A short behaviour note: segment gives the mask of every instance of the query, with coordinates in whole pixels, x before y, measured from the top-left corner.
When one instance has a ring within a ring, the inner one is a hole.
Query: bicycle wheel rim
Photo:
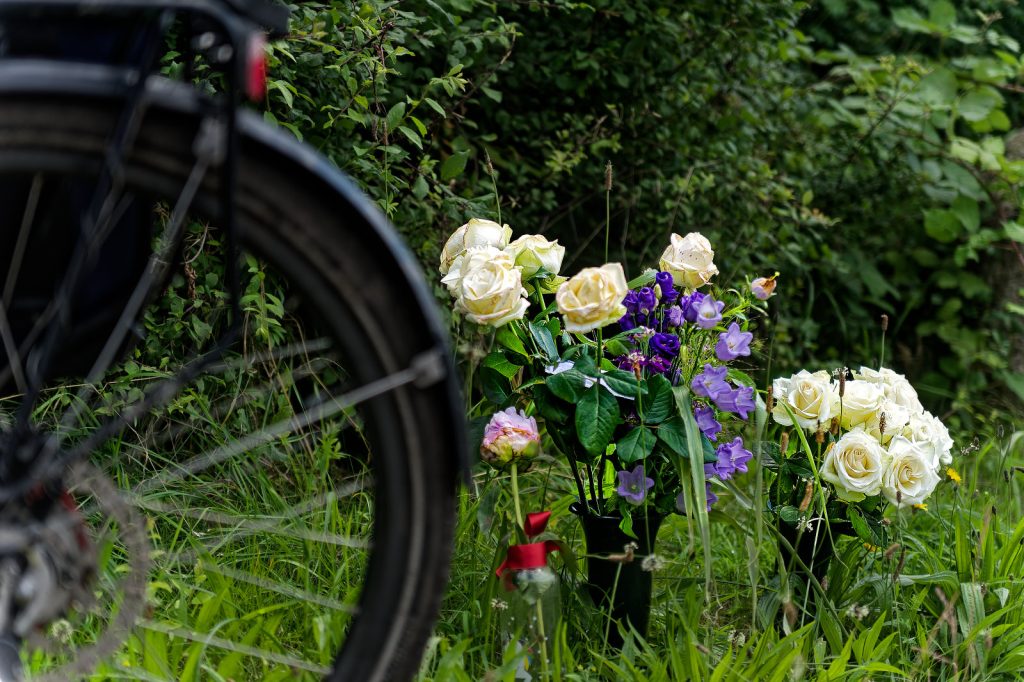
[[[432,437],[432,443],[419,443],[425,418],[415,412],[437,402],[437,394],[403,388],[363,407],[375,415],[368,422],[380,425],[400,414],[400,428],[380,428],[372,437],[386,453],[403,453],[400,462],[380,463],[374,470],[377,492],[375,546],[367,565],[367,582],[363,588],[363,602],[399,616],[399,625],[389,628],[382,639],[380,628],[359,626],[366,614],[359,616],[334,666],[336,679],[383,678],[397,669],[379,660],[399,653],[404,629],[422,641],[424,627],[412,621],[426,609],[409,603],[423,601],[424,584],[413,577],[422,562],[436,560],[436,543],[445,533],[421,534],[423,524],[445,525],[443,516],[428,510],[433,503],[450,510],[450,502],[425,499],[432,492],[444,495],[444,487],[452,485],[439,472],[417,467],[435,455],[441,436]],[[44,134],[44,126],[33,126],[41,140],[29,155],[27,148],[0,156],[6,173],[18,167],[39,171],[77,173],[94,171],[104,141],[94,124],[91,137],[83,136],[82,125],[72,125],[64,133],[79,140],[61,139],[51,130]],[[239,219],[245,244],[278,263],[290,256],[286,230],[270,230],[255,205],[271,183],[244,173],[239,186],[252,203],[242,203]],[[350,281],[345,310],[333,311],[329,317],[338,321],[348,317],[348,323],[334,326],[333,332],[350,355],[364,344],[368,335],[389,333],[376,329],[374,313],[360,300],[366,292]],[[330,310],[331,301],[315,299],[338,294],[337,272],[330,281],[323,280],[324,263],[310,265],[310,259],[323,254],[315,249],[298,256],[291,244],[291,257],[296,259],[283,267],[320,310]],[[152,188],[166,183],[165,195],[173,196],[183,177],[182,169],[173,168],[181,159],[147,150],[149,160],[132,167],[132,184]],[[360,360],[353,368],[364,377],[360,382],[394,374],[408,358],[389,358],[379,353],[377,357]],[[215,182],[197,197],[196,205],[213,214]],[[168,120],[171,127],[189,130],[180,139],[186,139],[198,122],[173,116]],[[83,110],[108,120],[113,114],[108,105],[94,105]],[[451,417],[435,408],[427,420]],[[157,121],[152,139],[168,132]],[[362,663],[352,654],[354,647],[366,660]],[[79,124],[90,117],[84,113],[74,118]],[[376,646],[373,656],[367,654],[366,644]],[[436,576],[430,589],[438,589]],[[417,649],[415,641],[407,648]]]

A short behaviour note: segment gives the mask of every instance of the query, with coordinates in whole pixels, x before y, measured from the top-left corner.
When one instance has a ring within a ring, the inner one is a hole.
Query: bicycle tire
[[[249,119],[243,119],[236,211],[240,243],[284,273],[326,318],[345,356],[355,358],[350,370],[366,382],[403,371],[420,356],[444,348],[437,317],[422,304],[431,297],[421,281],[409,273],[409,255],[400,251],[387,234],[384,239],[372,213],[331,188],[337,181],[311,162],[308,150],[282,156],[280,147],[292,148],[278,136],[273,147],[265,143],[271,134]],[[357,615],[327,677],[331,680],[408,680],[418,668],[425,641],[430,634],[447,579],[454,520],[456,475],[463,457],[462,416],[452,368],[445,353],[440,380],[423,389],[408,383],[370,402],[366,410],[377,421],[366,428],[381,446],[373,448],[372,466],[375,485],[373,547],[367,562]],[[92,92],[79,81],[71,93],[57,84],[33,87],[37,91],[0,97],[0,173],[96,173],[124,102],[99,88]],[[191,150],[201,123],[200,107],[186,91],[162,83],[153,91],[143,123],[125,161],[127,184],[134,190],[171,199],[179,193],[194,163]],[[193,202],[200,215],[217,221],[217,177],[206,177]]]

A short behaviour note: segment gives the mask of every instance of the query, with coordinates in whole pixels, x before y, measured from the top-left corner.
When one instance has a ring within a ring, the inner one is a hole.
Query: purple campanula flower
[[[673,358],[679,355],[680,347],[680,340],[675,334],[663,333],[658,333],[650,338],[650,349],[659,355],[668,358]]]
[[[716,324],[722,320],[722,312],[724,308],[724,302],[715,300],[709,296],[704,296],[699,303],[690,303],[695,312],[695,321],[698,326],[703,329],[712,329]]]
[[[710,512],[713,504],[718,501],[718,497],[712,492],[710,482],[706,482],[706,509]],[[677,496],[675,503],[676,510],[681,514],[686,515],[685,502],[685,495],[681,491]]]
[[[726,332],[721,333],[715,349],[717,357],[723,361],[730,361],[735,359],[740,356],[749,356],[751,353],[749,345],[753,337],[753,333],[741,331],[739,326],[736,322],[732,322]]]
[[[655,284],[661,292],[661,298],[663,302],[670,304],[674,303],[679,298],[679,292],[674,287],[674,283],[672,274],[668,272],[658,272],[655,276]]]
[[[760,300],[766,300],[773,295],[776,287],[776,279],[780,273],[776,272],[773,276],[767,278],[763,277],[756,278],[751,282],[750,289],[754,296]]]
[[[639,464],[630,472],[625,470],[617,472],[618,486],[616,490],[617,494],[631,504],[636,505],[642,504],[646,496],[647,490],[654,486],[653,479],[646,477],[643,464]]]
[[[727,370],[724,366],[720,367],[716,367],[710,364],[705,364],[704,371],[696,375],[691,382],[691,388],[696,395],[717,401],[716,396],[724,392],[731,392],[731,388],[726,380]]]
[[[752,452],[743,447],[743,440],[737,436],[732,442],[720,444],[716,450],[718,460],[714,467],[722,480],[728,480],[736,472],[747,473],[747,464],[752,458]]]
[[[664,319],[665,326],[670,327],[678,327],[682,325],[685,320],[682,307],[674,304],[665,310]]]
[[[651,287],[642,287],[636,292],[637,294],[638,305],[640,312],[649,313],[655,309],[658,304],[657,297],[654,291]]]
[[[633,314],[638,313],[640,306],[639,294],[634,290],[629,290],[625,296],[622,302],[628,313]]]
[[[733,390],[723,391],[711,397],[720,410],[737,414],[741,419],[746,420],[749,414],[757,407],[753,397],[754,391],[753,387],[740,386]]]
[[[715,413],[712,408],[701,405],[697,405],[694,411],[696,423],[703,434],[711,441],[715,441],[719,432],[723,429],[721,425],[715,418]]]
[[[623,332],[627,332],[632,330],[637,327],[635,320],[635,316],[632,314],[627,312],[627,314],[623,316],[619,319],[619,324]]]
[[[696,306],[699,306],[706,296],[703,292],[695,291],[688,296],[681,299],[680,304],[682,308],[685,320],[689,322],[696,322],[697,318],[697,313]]]
[[[647,365],[650,370],[656,373],[665,374],[671,370],[672,364],[671,360],[659,355],[655,355],[648,358]]]
[[[627,355],[619,356],[615,361],[617,368],[633,372],[639,378],[641,370],[648,364],[648,358],[638,351],[633,351]]]

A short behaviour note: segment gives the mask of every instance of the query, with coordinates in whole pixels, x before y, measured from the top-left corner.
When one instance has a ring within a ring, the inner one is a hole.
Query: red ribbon
[[[558,543],[551,540],[547,541],[509,546],[506,557],[496,571],[496,575],[501,579],[507,570],[522,570],[538,568],[545,566],[547,562],[547,555],[559,549]],[[528,513],[524,525],[524,532],[528,538],[532,538],[544,532],[551,515],[550,511]],[[508,591],[515,588],[506,582],[505,586]]]

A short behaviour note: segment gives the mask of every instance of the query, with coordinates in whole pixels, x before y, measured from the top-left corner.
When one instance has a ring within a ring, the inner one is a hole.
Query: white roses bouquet
[[[812,373],[804,370],[788,378],[778,378],[773,382],[770,409],[775,423],[800,428],[799,439],[782,436],[783,445],[774,464],[779,473],[771,485],[769,505],[783,521],[806,528],[813,524],[815,510],[832,523],[850,523],[851,530],[871,545],[884,542],[881,523],[882,500],[898,507],[915,506],[922,509],[952,460],[953,441],[941,421],[924,409],[912,384],[902,375],[884,367],[878,370],[863,367],[849,378],[845,369],[835,381],[825,370]],[[819,496],[807,493],[807,481],[813,480],[815,472],[834,492]]]

